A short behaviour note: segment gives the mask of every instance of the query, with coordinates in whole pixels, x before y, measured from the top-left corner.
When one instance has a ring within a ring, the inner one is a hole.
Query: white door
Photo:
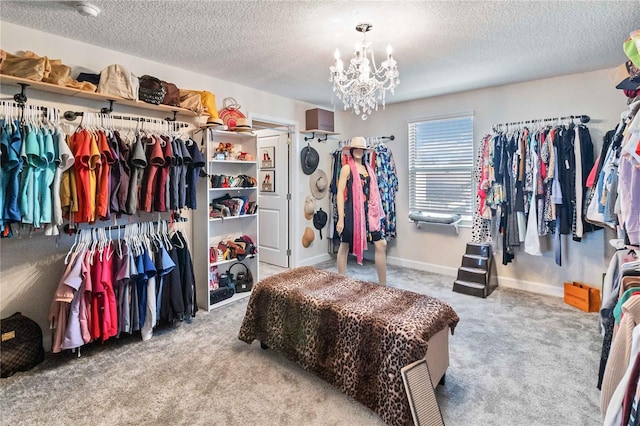
[[[287,132],[266,129],[258,131],[258,153],[259,175],[258,179],[259,193],[258,201],[259,211],[259,245],[260,261],[282,267],[289,268],[289,203],[288,199],[289,189],[289,136]]]

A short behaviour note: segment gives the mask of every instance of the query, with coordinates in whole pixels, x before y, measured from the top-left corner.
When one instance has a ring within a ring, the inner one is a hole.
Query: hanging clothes
[[[381,222],[382,239],[390,240],[397,237],[397,222],[395,200],[399,185],[395,163],[391,149],[382,142],[382,138],[368,138],[367,144],[372,148],[365,153],[364,161],[372,168],[376,177],[383,211],[383,218]],[[328,234],[332,240],[333,252],[337,251],[341,238],[334,229],[338,219],[337,208],[337,184],[342,166],[347,164],[346,157],[342,151],[342,145],[348,145],[348,141],[341,141],[338,148],[331,153],[331,180],[329,191],[331,205],[329,216],[334,220],[330,220]]]
[[[484,136],[479,145],[475,169],[477,188],[472,236],[472,240],[478,243],[491,242],[495,244],[496,236],[492,234],[491,220],[497,220],[503,254],[503,264],[509,264],[514,257],[515,249],[523,245],[526,253],[541,255],[540,237],[553,236],[557,264],[561,265],[562,258],[560,240],[560,234],[571,235],[575,241],[580,241],[585,233],[598,229],[586,220],[583,214],[592,191],[587,186],[587,178],[594,165],[593,146],[587,126],[570,124],[551,126],[542,124],[502,131],[498,130]]]
[[[396,224],[396,211],[395,200],[398,189],[398,181],[395,163],[392,152],[379,138],[374,138],[379,140],[374,144],[371,156],[370,161],[377,178],[378,186],[384,214],[381,230],[384,238],[388,240],[395,239],[397,235]]]
[[[49,319],[53,331],[52,352],[56,353],[66,349],[75,349],[93,341],[104,342],[123,333],[131,334],[139,330],[143,341],[152,338],[154,328],[160,324],[171,324],[177,321],[190,322],[197,312],[197,303],[192,260],[187,241],[181,232],[176,230],[171,236],[144,224],[132,224],[125,228],[137,230],[129,234],[126,230],[124,239],[111,241],[95,229],[81,231],[80,241],[73,246],[68,256],[69,262],[66,266],[51,304]]]

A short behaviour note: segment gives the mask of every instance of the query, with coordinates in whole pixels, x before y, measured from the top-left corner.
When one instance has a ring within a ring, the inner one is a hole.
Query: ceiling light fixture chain
[[[378,69],[370,43],[366,38],[366,33],[372,29],[372,25],[367,23],[361,23],[356,26],[356,30],[363,34],[363,41],[356,43],[354,55],[345,71],[338,48],[334,54],[335,60],[334,65],[330,67],[330,82],[333,82],[333,92],[344,103],[344,110],[351,109],[365,121],[374,110],[378,111],[378,105],[380,101],[384,110],[387,90],[393,94],[399,82],[399,74],[396,61],[391,54],[391,46],[387,46],[387,56]]]

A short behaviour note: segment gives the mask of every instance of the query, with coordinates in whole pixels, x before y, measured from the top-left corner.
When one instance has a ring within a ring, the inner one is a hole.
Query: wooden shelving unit
[[[115,96],[107,95],[100,93],[85,91],[78,89],[42,82],[6,75],[0,74],[0,84],[7,85],[13,84],[18,85],[26,84],[33,89],[63,95],[73,97],[105,102],[113,101],[114,103],[129,106],[151,110],[169,112],[175,112],[180,115],[194,117],[199,116],[194,112],[184,108],[166,105],[157,105],[135,100],[130,100]]]

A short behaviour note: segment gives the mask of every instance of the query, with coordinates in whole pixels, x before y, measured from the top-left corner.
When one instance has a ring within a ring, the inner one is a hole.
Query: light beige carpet
[[[69,353],[48,357],[45,362],[31,371],[0,381],[1,393],[1,425],[114,425],[118,424],[289,425],[381,425],[380,419],[371,411],[272,351],[262,351],[256,341],[251,346],[238,340],[237,335],[246,306],[246,299],[205,314],[200,312],[192,323],[159,332],[147,343],[135,336],[83,348],[80,359]],[[453,293],[450,277],[390,266],[388,284],[437,297],[451,304],[461,317],[455,335],[450,338],[451,365],[447,373],[445,386],[438,386],[437,395],[446,425],[599,425],[599,392],[596,388],[601,339],[597,331],[597,315],[584,313],[562,303],[561,299],[499,289],[486,299]],[[370,262],[362,266],[349,264],[347,274],[375,281],[375,269]],[[335,271],[334,262],[317,265]]]

